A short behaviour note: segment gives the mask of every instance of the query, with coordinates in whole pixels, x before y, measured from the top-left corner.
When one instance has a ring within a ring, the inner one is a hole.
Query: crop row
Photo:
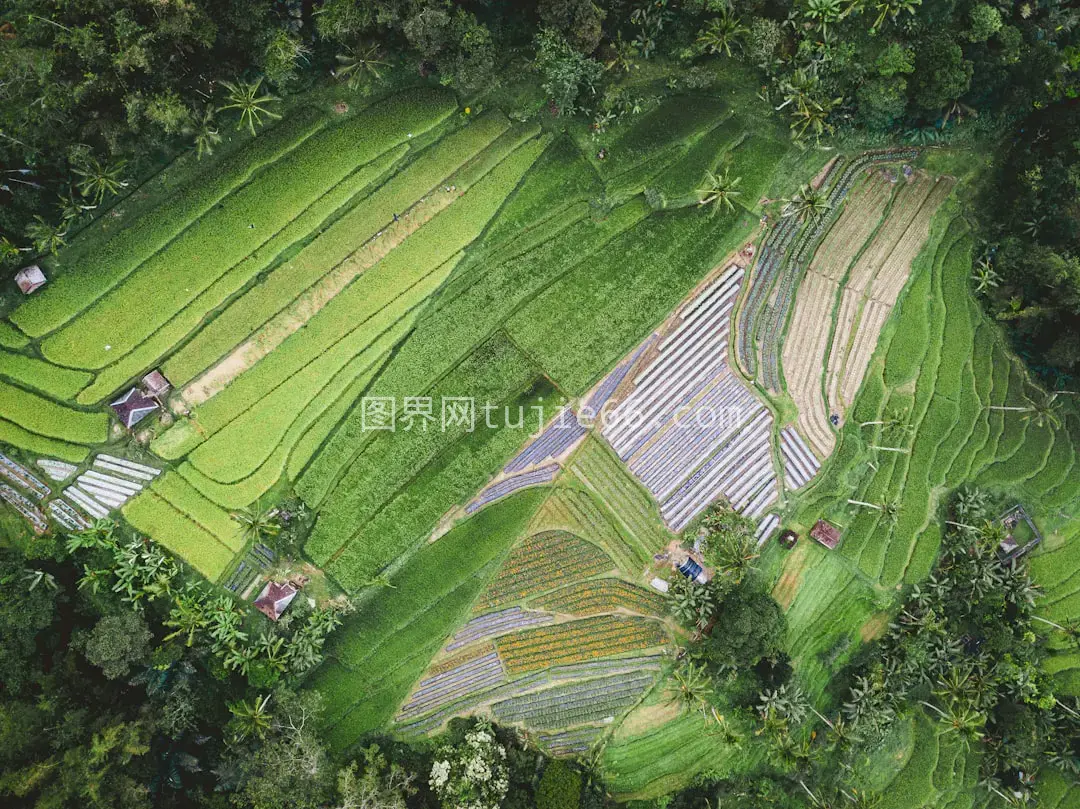
[[[306,109],[292,115],[222,161],[212,172],[201,174],[168,202],[140,217],[98,248],[81,257],[77,271],[59,274],[40,292],[25,302],[10,315],[10,321],[32,337],[38,337],[63,325],[88,304],[115,286],[164,247],[194,221],[263,168],[287,154],[327,123],[327,118],[311,109]]]
[[[187,481],[176,472],[166,472],[153,483],[152,490],[175,508],[206,530],[227,547],[236,552],[242,550],[244,543],[238,523],[224,510],[203,496]]]
[[[328,191],[268,241],[224,274],[145,340],[117,361],[99,371],[93,383],[79,394],[78,401],[87,404],[99,401],[146,368],[154,365],[193,332],[193,338],[165,361],[164,372],[178,387],[189,381],[189,377],[178,372],[177,359],[203,343],[206,334],[229,320],[232,313],[245,307],[237,306],[241,301],[254,307],[256,298],[278,277],[279,267],[271,271],[267,279],[248,288],[226,309],[206,323],[208,316],[252,279],[276,264],[280,257],[307,238],[340,209],[349,205],[368,186],[383,174],[409,150],[403,145],[358,169]],[[231,346],[245,336],[238,331],[230,331]]]
[[[550,754],[555,756],[584,753],[590,749],[603,732],[600,727],[585,727],[568,731],[553,733],[538,733],[539,742]]]
[[[143,493],[125,505],[122,510],[124,518],[137,530],[148,535],[188,563],[211,581],[215,581],[222,575],[233,559],[233,551],[200,526],[157,495],[149,491]]]
[[[536,297],[509,320],[506,327],[519,345],[539,362],[557,384],[573,396],[584,393],[682,299],[715,264],[718,259],[739,247],[755,222],[740,209],[711,218],[695,210],[685,209],[644,219],[612,241],[610,248],[590,261],[578,264],[573,270]]]
[[[456,633],[446,647],[446,651],[452,651],[481,640],[485,640],[527,627],[551,623],[554,619],[551,615],[541,612],[523,610],[519,607],[514,607],[496,612],[484,614],[469,621]]]
[[[532,486],[542,485],[552,481],[560,469],[556,462],[530,471],[505,478],[484,488],[475,499],[465,506],[465,513],[470,514],[487,504],[521,489]]]
[[[661,615],[664,610],[664,602],[657,594],[630,584],[620,579],[605,578],[575,583],[534,600],[531,604],[548,610],[582,616],[592,615],[622,608],[647,615]]]
[[[654,678],[652,673],[637,673],[575,682],[516,697],[492,705],[492,711],[501,723],[522,723],[529,727],[544,728],[568,727],[607,719],[635,703]]]
[[[528,630],[499,638],[496,642],[497,650],[507,670],[512,673],[522,673],[550,667],[556,665],[590,660],[663,645],[668,641],[661,625],[651,619],[614,616],[600,616],[538,629]]]
[[[448,704],[470,693],[505,682],[505,675],[496,652],[492,651],[488,655],[468,662],[456,668],[423,679],[398,714],[398,721],[423,714]]]
[[[513,474],[520,471],[527,466],[538,464],[550,458],[557,457],[586,432],[572,407],[566,407],[544,430],[538,437],[534,440],[504,468],[504,472]]]
[[[168,361],[165,369],[168,376],[179,382],[190,380],[222,356],[240,340],[263,324],[334,267],[344,261],[362,244],[388,223],[393,213],[405,211],[457,167],[483,149],[507,127],[505,119],[493,114],[447,136],[421,153],[398,173],[352,207],[309,244],[232,304]]]
[[[613,369],[594,390],[587,403],[587,408],[594,414],[599,414],[606,403],[622,383],[640,356],[651,347],[656,338],[655,333],[650,335],[629,356]]]
[[[481,608],[509,602],[552,589],[574,580],[611,570],[614,566],[612,560],[598,546],[571,534],[561,531],[547,531],[527,538],[513,552],[482,598]]]
[[[57,366],[30,356],[0,350],[0,374],[19,383],[41,391],[53,398],[63,400],[74,398],[77,393],[91,381],[91,375],[86,372]]]
[[[89,453],[89,448],[46,437],[29,431],[18,425],[4,418],[0,418],[0,443],[17,447],[28,452],[43,456],[57,458],[74,463],[81,463]]]
[[[650,554],[654,553],[666,544],[668,538],[660,525],[654,507],[645,494],[629,476],[597,438],[589,437],[578,451],[573,460],[573,467],[584,479],[590,483],[624,523],[641,547]]]
[[[74,443],[87,444],[104,443],[108,434],[108,417],[105,413],[77,411],[4,382],[0,382],[0,416],[33,433]]]
[[[409,478],[467,432],[466,425],[447,425],[444,431],[437,422],[424,431],[420,426],[410,431],[374,432],[363,428],[363,407],[355,407],[298,482],[297,491],[313,507],[328,498],[321,510],[319,523],[309,540],[307,550],[321,564]],[[534,368],[501,334],[475,351],[431,389],[418,391],[412,395],[431,396],[434,418],[440,418],[442,397],[462,396],[464,392],[481,402],[501,402],[514,392],[525,387],[535,374]],[[351,447],[338,440],[348,428],[354,424],[356,443]]]
[[[353,170],[406,140],[407,133],[426,130],[448,116],[455,106],[452,96],[443,92],[425,91],[398,95],[312,136],[303,148],[294,151],[219,203],[211,215],[200,218],[120,285],[113,289],[61,330],[44,340],[41,347],[45,357],[73,367],[100,368],[140,343],[223,274],[274,235]],[[185,271],[178,276],[174,269],[180,265]]]
[[[558,487],[545,503],[535,522],[536,530],[561,529],[598,543],[609,554],[620,569],[626,572],[633,572],[650,558],[648,549],[635,542],[629,542],[619,531],[589,493],[581,490]]]

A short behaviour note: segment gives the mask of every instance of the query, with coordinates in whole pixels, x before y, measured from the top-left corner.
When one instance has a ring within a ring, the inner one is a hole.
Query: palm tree
[[[114,163],[103,163],[95,157],[90,157],[81,165],[73,168],[73,173],[82,178],[77,183],[80,193],[85,197],[92,200],[95,205],[100,205],[107,195],[111,196],[117,194],[129,185],[128,181],[121,179],[121,175],[126,165],[126,161],[120,160]]]
[[[702,666],[693,662],[688,662],[673,672],[673,678],[676,684],[674,699],[691,710],[700,709],[704,715],[710,699],[714,693],[712,680],[706,669]]]
[[[870,508],[879,511],[886,520],[891,523],[895,523],[898,516],[898,505],[893,501],[885,501],[881,503],[872,503],[853,499],[849,499],[847,503],[861,507]]]
[[[735,15],[726,9],[721,15],[709,21],[705,28],[699,34],[697,42],[702,51],[712,54],[723,54],[729,57],[732,56],[732,45],[737,46],[749,31]]]
[[[740,533],[710,538],[710,548],[709,559],[719,571],[728,576],[737,584],[741,583],[746,574],[753,568],[752,562],[758,558],[756,538],[752,534]]]
[[[251,702],[244,700],[227,705],[233,717],[231,724],[234,736],[237,740],[241,741],[250,737],[263,738],[272,726],[272,716],[268,709],[271,695],[261,697],[257,697]]]
[[[759,713],[765,718],[772,716],[781,718],[797,725],[805,718],[808,706],[802,691],[798,686],[790,688],[785,683],[774,690],[765,690],[759,694]]]
[[[1058,397],[1066,391],[1054,391],[1048,393],[1039,400],[1035,400],[1025,395],[1026,405],[1020,406],[995,405],[990,406],[989,410],[1019,412],[1024,414],[1022,419],[1033,422],[1041,428],[1048,424],[1055,429],[1060,429],[1062,425],[1062,404]]]
[[[240,113],[237,129],[242,129],[246,123],[252,135],[256,135],[256,127],[263,125],[262,116],[273,119],[280,119],[282,115],[269,109],[267,105],[280,101],[278,97],[268,93],[260,95],[260,91],[263,80],[262,76],[254,82],[239,81],[234,83],[225,81],[219,82],[228,90],[227,104],[220,106],[217,110],[237,109]]]
[[[207,621],[207,615],[206,606],[197,585],[189,588],[175,599],[168,618],[163,622],[165,626],[175,630],[163,639],[167,641],[175,637],[186,636],[186,646],[191,648],[197,633],[206,627]]]
[[[998,287],[1000,283],[1000,276],[993,267],[990,261],[984,257],[977,262],[973,268],[972,277],[977,293],[982,294],[988,293],[990,289]]]
[[[637,48],[634,42],[625,41],[620,30],[611,44],[611,57],[605,62],[605,70],[617,69],[627,73],[631,72],[635,66],[634,58],[637,54]]]
[[[705,187],[697,191],[699,198],[699,205],[713,204],[711,215],[715,216],[724,207],[729,211],[734,211],[735,206],[734,202],[741,194],[738,188],[742,178],[738,177],[731,178],[727,170],[720,173],[706,172]]]
[[[815,189],[808,184],[803,184],[793,197],[784,200],[785,205],[781,215],[785,217],[794,216],[801,222],[805,223],[809,221],[816,222],[826,215],[832,209],[826,196],[821,190]]]
[[[193,136],[197,160],[201,160],[203,156],[212,155],[214,147],[221,142],[222,138],[214,120],[214,109],[208,106],[197,120],[196,125],[188,130]]]
[[[804,15],[822,35],[824,39],[828,40],[828,27],[838,22],[844,15],[841,0],[807,0]]]
[[[831,133],[835,129],[828,119],[834,109],[843,101],[843,97],[821,100],[807,96],[798,99],[792,113],[794,120],[789,127],[796,142],[801,142],[809,131],[817,139],[827,132]]]
[[[339,66],[334,74],[337,78],[346,82],[350,90],[357,90],[362,86],[365,79],[369,77],[375,80],[381,79],[382,75],[381,69],[389,64],[382,59],[381,50],[377,44],[365,44],[334,56]]]
[[[277,536],[281,529],[277,509],[266,509],[262,507],[261,501],[257,500],[255,504],[231,515],[234,520],[241,524],[242,534],[245,542],[258,542],[266,538]]]
[[[879,13],[871,29],[872,34],[877,32],[887,17],[894,21],[900,14],[906,12],[914,16],[915,11],[921,4],[922,0],[880,0],[874,5]]]
[[[47,253],[56,254],[66,243],[67,227],[62,224],[52,224],[43,219],[40,215],[35,215],[33,221],[27,225],[25,232],[26,236],[31,239],[36,250],[40,253]]]
[[[18,262],[23,252],[28,252],[33,248],[27,247],[21,248],[17,246],[5,236],[0,236],[0,266],[12,265]]]
[[[65,223],[76,220],[86,211],[95,209],[97,205],[89,205],[80,203],[72,193],[61,193],[58,198],[61,220]]]
[[[942,723],[946,725],[945,733],[957,733],[965,750],[971,742],[977,741],[982,737],[987,718],[985,714],[961,702],[955,702],[948,705],[948,710],[944,711],[926,700],[920,700],[921,704],[935,712]]]

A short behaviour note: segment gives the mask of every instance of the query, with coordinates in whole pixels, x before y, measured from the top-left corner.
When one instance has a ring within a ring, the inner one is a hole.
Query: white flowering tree
[[[487,722],[479,721],[465,736],[464,742],[456,746],[446,746],[440,749],[433,763],[429,781],[431,787],[446,809],[497,809],[508,791],[508,770],[506,762],[506,750],[497,740],[491,726]]]

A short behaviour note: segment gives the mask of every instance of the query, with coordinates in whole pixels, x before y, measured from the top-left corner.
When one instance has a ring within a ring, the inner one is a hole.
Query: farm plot
[[[56,333],[43,340],[42,351],[47,358],[63,365],[92,369],[100,368],[139,344],[175,312],[182,310],[206,287],[299,215],[331,186],[345,178],[353,170],[407,139],[407,133],[428,130],[450,114],[456,106],[452,95],[443,91],[400,94],[312,137],[307,144],[276,163],[273,171],[263,172],[219,203],[212,216],[200,218],[169,244],[169,249],[150,258],[135,272]],[[183,265],[186,271],[179,278],[173,268]]]
[[[661,511],[669,527],[678,532],[721,494],[752,516],[759,516],[777,496],[770,441],[771,414],[727,367],[727,348],[731,313],[745,271],[733,264],[686,303],[660,331],[660,336],[632,380],[632,388],[611,412],[601,431],[630,470],[661,503]]]
[[[551,590],[580,578],[585,578],[612,570],[615,564],[600,548],[584,539],[562,531],[548,531],[530,537],[516,547],[507,562],[480,600],[478,609],[489,609],[496,606],[517,601]]]
[[[650,619],[624,616],[605,615],[553,626],[527,630],[499,638],[496,642],[496,648],[508,672],[517,674],[540,670],[556,665],[582,662],[615,655],[642,651],[666,645],[669,639],[661,623]]]
[[[579,681],[495,703],[491,710],[502,724],[522,724],[529,727],[545,729],[566,728],[598,722],[610,721],[638,701],[643,693],[655,680],[655,674],[648,672],[639,672]]]
[[[615,518],[589,492],[563,485],[556,487],[537,514],[530,528],[537,533],[557,529],[586,538],[600,546],[623,571],[632,572],[642,567],[651,557],[650,549],[637,542],[628,532],[624,535],[619,529]]]
[[[480,512],[434,543],[418,551],[409,564],[390,574],[391,588],[376,593],[331,639],[328,662],[316,672],[311,686],[324,694],[327,700],[326,720],[332,744],[340,750],[364,733],[381,728],[393,715],[447,637],[465,617],[471,605],[543,501],[537,492],[523,492]]]
[[[573,396],[589,390],[617,361],[641,341],[641,335],[654,328],[723,257],[740,248],[757,221],[741,209],[711,218],[692,208],[652,215],[614,239],[605,251],[590,262],[582,263],[523,307],[506,323],[510,337],[538,362],[558,386]]]
[[[663,599],[655,593],[616,578],[600,578],[568,585],[546,595],[533,599],[529,604],[552,612],[569,614],[577,616],[588,616],[622,609],[648,616],[661,616],[666,608]]]

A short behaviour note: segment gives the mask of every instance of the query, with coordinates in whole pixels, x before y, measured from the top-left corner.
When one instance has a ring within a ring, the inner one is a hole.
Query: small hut
[[[999,554],[1003,560],[1009,560],[1025,554],[1042,541],[1042,536],[1031,517],[1023,506],[1018,504],[998,518],[1006,531],[1005,539],[1000,543]]]
[[[298,590],[293,584],[269,581],[254,603],[255,607],[273,621],[277,621],[296,597]]]
[[[831,550],[835,549],[839,543],[841,537],[840,530],[834,525],[824,520],[818,520],[810,532],[811,537],[825,547]]]
[[[47,280],[43,272],[37,264],[25,267],[16,274],[14,279],[20,290],[25,294],[30,294],[45,285]]]
[[[142,378],[143,387],[147,395],[155,399],[160,400],[172,387],[170,382],[162,373],[159,369],[154,369]]]
[[[140,389],[133,387],[119,399],[109,404],[121,422],[126,428],[130,429],[136,424],[159,407],[158,403],[144,394]]]

